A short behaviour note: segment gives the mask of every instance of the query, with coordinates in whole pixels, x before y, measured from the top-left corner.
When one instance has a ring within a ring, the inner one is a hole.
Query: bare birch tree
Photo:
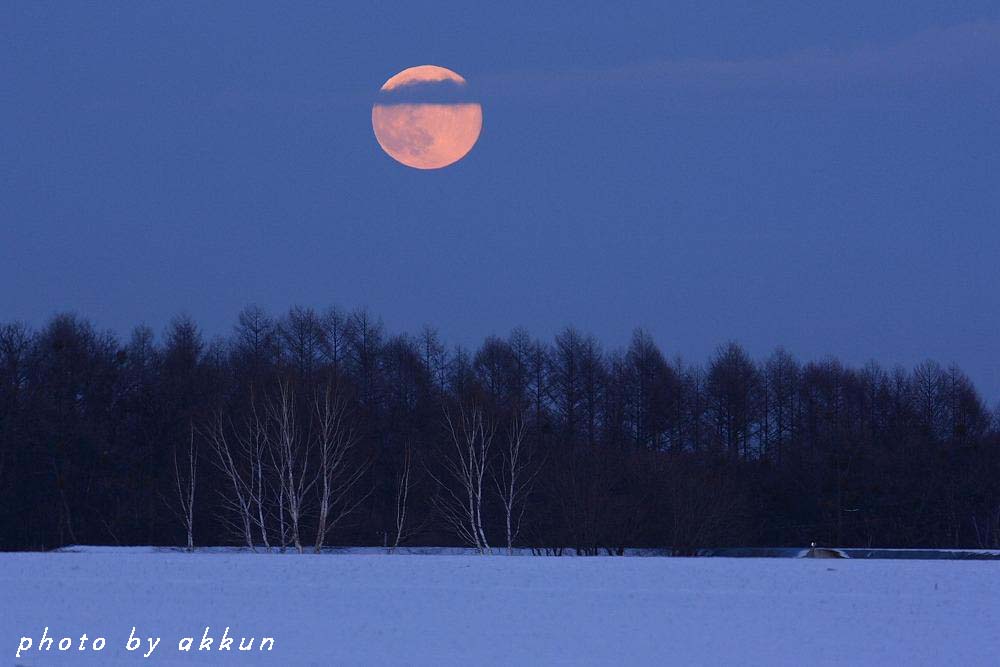
[[[315,553],[321,553],[327,534],[342,520],[354,511],[368,496],[370,492],[354,499],[350,498],[350,494],[369,467],[367,463],[358,464],[353,461],[351,455],[358,440],[343,399],[328,385],[323,393],[314,397],[314,410],[316,442],[319,458],[318,485],[318,522],[315,546]]]
[[[278,481],[276,493],[276,501],[278,525],[279,551],[284,554],[289,544],[289,533],[288,526],[285,516],[285,474],[287,463],[277,450],[277,445],[269,439],[267,448],[274,472]]]
[[[268,488],[265,482],[265,456],[268,446],[266,426],[257,412],[256,402],[251,399],[251,413],[246,419],[242,437],[239,438],[250,467],[249,486],[254,521],[259,531],[263,545],[269,552],[271,548],[268,534],[266,517],[267,513],[266,507]]]
[[[287,513],[292,542],[299,554],[304,551],[301,535],[301,523],[307,497],[317,480],[317,475],[309,471],[309,458],[311,447],[311,439],[303,437],[297,422],[294,396],[294,392],[287,382],[281,382],[277,398],[268,402],[270,450],[279,474],[280,498]]]
[[[265,422],[260,418],[255,402],[251,401],[250,413],[239,424],[219,413],[212,426],[209,437],[217,456],[216,465],[224,474],[228,482],[229,491],[223,494],[226,506],[240,518],[234,525],[249,548],[254,549],[254,531],[258,533],[265,548],[271,549],[268,527],[270,489],[265,476],[269,464],[265,459],[268,444]],[[247,534],[248,524],[251,530]]]
[[[393,553],[410,534],[407,517],[409,494],[411,485],[412,451],[409,441],[404,447],[402,468],[396,479],[394,537],[391,545],[387,545],[389,553]]]
[[[230,491],[223,493],[224,503],[231,512],[239,515],[239,522],[225,521],[241,534],[247,547],[255,551],[254,532],[258,532],[262,544],[269,552],[272,548],[269,524],[277,513],[279,543],[283,552],[287,544],[287,530],[284,518],[284,486],[281,482],[284,471],[281,460],[273,452],[268,434],[269,420],[267,405],[263,418],[258,408],[259,402],[251,395],[249,413],[238,423],[220,413],[215,419],[207,436],[217,454],[216,466],[225,474]],[[277,478],[279,482],[276,486],[272,478]],[[249,523],[250,531],[245,528]]]
[[[465,542],[483,554],[489,554],[490,548],[483,526],[484,481],[488,472],[490,451],[496,432],[495,422],[485,416],[482,407],[473,407],[467,410],[460,405],[458,418],[454,418],[449,410],[445,410],[445,421],[449,442],[442,457],[445,474],[444,479],[429,470],[429,475],[438,483],[439,493],[434,496],[433,501],[435,507],[452,530]]]
[[[191,552],[194,548],[193,534],[194,528],[194,507],[196,491],[198,450],[196,445],[194,427],[192,423],[186,455],[185,467],[187,472],[182,473],[178,457],[178,452],[176,446],[173,453],[174,477],[178,503],[177,509],[186,531],[186,551]]]
[[[513,554],[513,545],[519,535],[530,492],[540,468],[533,460],[531,451],[526,444],[527,425],[519,413],[515,413],[508,428],[506,441],[500,450],[500,462],[492,469],[492,477],[503,507],[505,522],[506,547],[508,555]]]
[[[220,411],[213,419],[206,435],[216,455],[215,464],[227,480],[227,491],[219,490],[219,494],[228,513],[236,516],[235,521],[227,516],[221,517],[222,521],[230,526],[241,538],[246,547],[255,552],[253,536],[253,501],[251,493],[251,484],[237,446],[233,443],[229,433],[232,429],[232,423]]]

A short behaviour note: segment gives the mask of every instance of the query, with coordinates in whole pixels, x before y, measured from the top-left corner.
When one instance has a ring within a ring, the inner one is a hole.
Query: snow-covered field
[[[387,555],[280,555],[225,553],[152,553],[140,550],[93,550],[80,553],[0,554],[0,665],[168,665],[213,664],[295,666],[354,664],[839,664],[998,664],[1000,653],[1000,561],[959,561],[514,557]],[[274,637],[274,650],[266,653],[235,651],[241,637]],[[107,647],[99,653],[78,650],[82,633],[107,639]],[[225,626],[236,640],[231,653],[215,651]],[[49,653],[35,650],[46,625],[56,644]],[[124,647],[134,625],[143,647],[130,654]],[[194,651],[182,654],[176,647],[182,637],[194,637]],[[207,625],[213,651],[196,651]],[[73,648],[62,654],[56,645],[60,638],[73,637]],[[32,639],[33,647],[14,658],[22,636]],[[147,637],[162,638],[150,658]]]

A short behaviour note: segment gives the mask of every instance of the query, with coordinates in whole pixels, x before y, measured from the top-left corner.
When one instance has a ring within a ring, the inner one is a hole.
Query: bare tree
[[[1000,546],[1000,505],[986,512],[982,522],[975,512],[972,514],[971,521],[978,548],[983,549],[994,549]]]
[[[505,531],[507,552],[510,556],[513,551],[513,545],[519,534],[529,495],[540,467],[533,461],[530,449],[525,445],[527,425],[519,413],[514,413],[508,430],[506,441],[500,451],[500,463],[492,470],[492,477],[503,507],[505,519]]]
[[[356,464],[351,460],[351,454],[357,442],[356,432],[349,420],[345,403],[339,395],[335,395],[333,388],[329,384],[321,396],[316,396],[314,402],[314,417],[316,421],[316,444],[319,456],[318,488],[319,500],[319,514],[315,548],[316,554],[321,552],[327,533],[352,512],[368,497],[370,491],[359,498],[350,499],[351,492],[367,470],[368,463]]]
[[[244,453],[249,462],[250,469],[249,492],[254,512],[253,519],[259,531],[264,546],[267,550],[271,549],[267,528],[265,504],[268,491],[264,478],[265,468],[265,460],[264,456],[268,448],[266,426],[259,416],[255,401],[251,400],[251,412],[245,423],[243,437],[239,438]]]
[[[229,524],[240,537],[247,548],[255,552],[253,536],[253,502],[250,482],[237,446],[232,443],[229,433],[232,429],[232,423],[220,412],[214,418],[206,435],[216,455],[215,464],[227,480],[228,491],[219,490],[224,507],[237,518],[233,521],[227,517],[222,517],[223,522]]]
[[[311,448],[311,439],[302,437],[296,418],[294,392],[287,382],[281,382],[277,398],[268,402],[268,414],[271,424],[268,434],[271,443],[270,450],[276,469],[279,473],[279,499],[287,513],[292,542],[299,553],[304,552],[301,536],[301,522],[307,496],[317,480],[317,475],[309,471],[309,456]]]
[[[186,548],[190,553],[194,548],[193,534],[194,528],[194,507],[196,491],[197,471],[197,450],[194,427],[192,423],[190,430],[190,435],[186,455],[186,473],[182,474],[176,446],[173,453],[174,472],[179,512],[186,530],[187,544]]]
[[[489,553],[490,548],[483,525],[484,480],[488,472],[490,451],[496,432],[495,422],[485,416],[482,407],[473,407],[468,410],[460,406],[457,420],[447,409],[445,413],[445,423],[448,431],[449,443],[442,457],[446,480],[429,470],[430,476],[437,482],[439,489],[433,500],[435,506],[445,521],[462,540],[483,554]]]
[[[396,479],[395,516],[394,537],[392,544],[387,546],[390,554],[411,534],[407,524],[407,516],[409,493],[411,486],[411,475],[412,453],[410,445],[408,441],[404,447],[403,465],[399,474]]]
[[[268,445],[265,424],[258,414],[255,401],[251,400],[250,413],[238,424],[221,413],[216,418],[210,430],[209,438],[217,455],[216,465],[224,474],[228,482],[229,490],[223,494],[226,506],[239,517],[235,527],[248,548],[254,549],[254,529],[258,532],[265,548],[271,548],[267,526],[269,488],[265,476],[267,465],[265,458]]]
[[[278,481],[276,502],[278,525],[279,549],[281,553],[285,553],[289,544],[289,533],[288,524],[285,517],[285,496],[286,492],[285,475],[287,463],[277,450],[277,445],[269,440],[267,448],[274,472]]]

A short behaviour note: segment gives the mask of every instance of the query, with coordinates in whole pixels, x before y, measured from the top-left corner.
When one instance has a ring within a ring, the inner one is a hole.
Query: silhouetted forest
[[[696,547],[829,545],[903,547],[1000,547],[1000,434],[997,419],[960,369],[926,362],[911,370],[845,366],[834,359],[802,362],[782,349],[755,361],[735,342],[721,347],[702,365],[666,356],[642,330],[624,350],[606,350],[592,337],[568,328],[547,343],[517,329],[506,338],[490,337],[477,349],[446,348],[434,330],[395,336],[369,313],[297,308],[278,318],[253,307],[245,309],[230,336],[207,341],[192,320],[179,317],[159,338],[142,326],[124,341],[73,315],[59,315],[37,332],[17,324],[0,326],[0,549],[37,549],[71,544],[234,545],[310,550],[327,545],[465,545],[479,548],[521,546],[614,554],[626,547],[671,547],[680,555]]]

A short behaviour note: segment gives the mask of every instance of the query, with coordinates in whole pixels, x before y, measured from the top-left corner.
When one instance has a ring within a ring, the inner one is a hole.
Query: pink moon
[[[372,109],[372,127],[379,145],[392,158],[409,167],[426,170],[439,169],[450,165],[464,158],[477,142],[482,128],[482,106],[478,103],[426,103],[375,104]],[[450,82],[465,86],[465,79],[450,69],[433,65],[423,65],[403,70],[386,81],[380,90],[388,91],[419,83]]]

